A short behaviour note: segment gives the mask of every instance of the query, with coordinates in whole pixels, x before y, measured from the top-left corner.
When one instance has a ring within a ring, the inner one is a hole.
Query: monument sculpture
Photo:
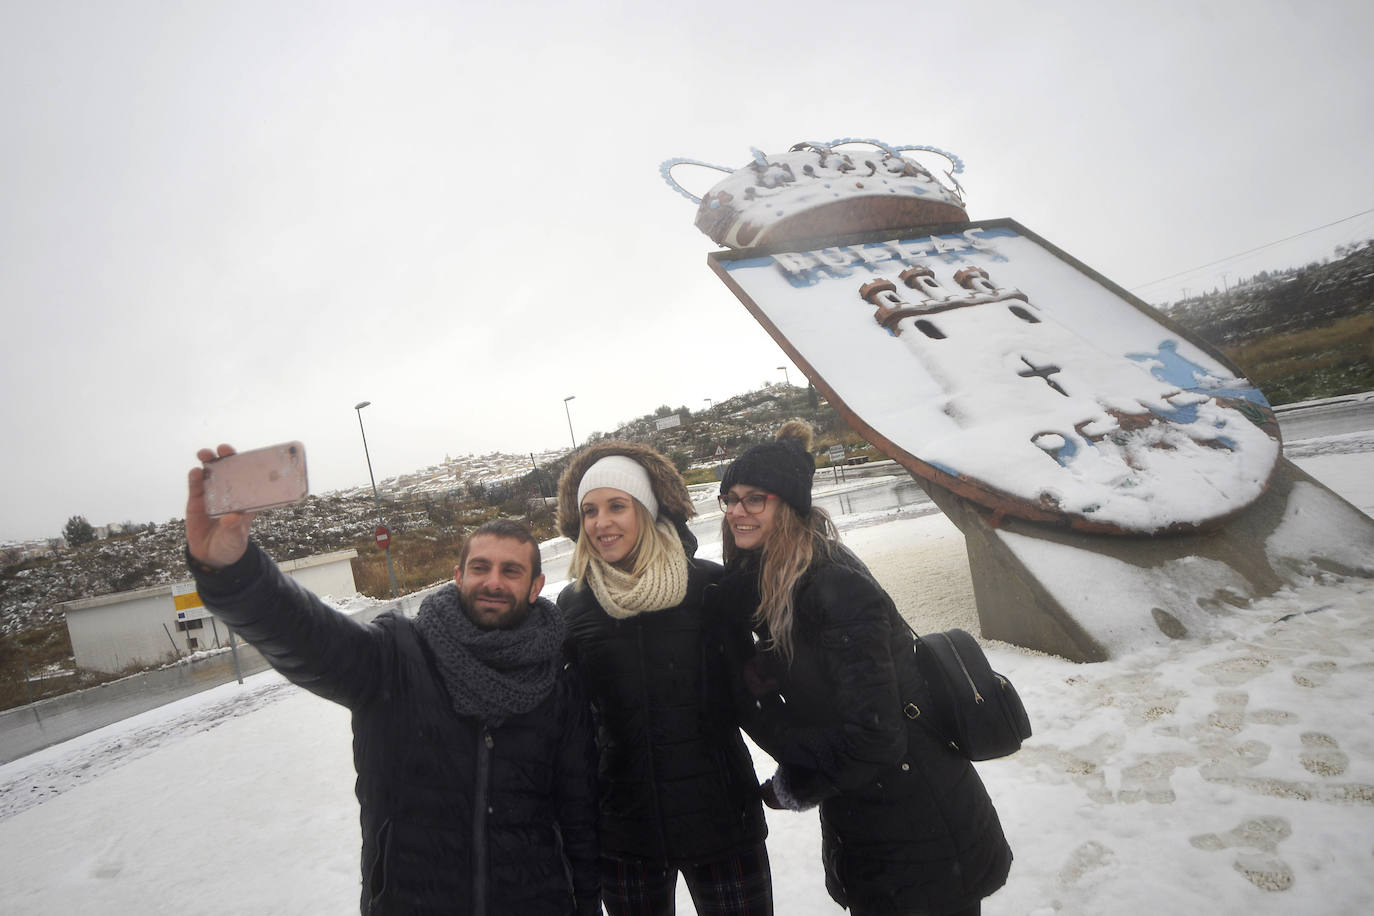
[[[1223,610],[1322,572],[1374,576],[1374,522],[1284,459],[1277,422],[1263,394],[1220,353],[1117,285],[1012,219],[968,220],[957,156],[935,148],[850,139],[799,143],[781,155],[752,150],[752,160],[733,170],[681,158],[662,164],[664,179],[698,204],[696,226],[727,250],[709,254],[709,265],[853,428],[910,472],[965,535],[983,635],[1085,661],[1100,660],[1134,644],[1225,631]],[[700,198],[685,191],[672,172],[682,165],[706,166],[728,173]],[[1135,598],[1131,607],[1100,607],[1090,585],[1105,575]],[[918,153],[941,156],[950,166],[941,177],[913,157]]]

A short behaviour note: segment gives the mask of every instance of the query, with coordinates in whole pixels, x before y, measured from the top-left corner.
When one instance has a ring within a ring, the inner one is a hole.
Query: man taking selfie
[[[329,607],[283,574],[250,539],[252,513],[209,517],[204,509],[204,469],[189,471],[186,522],[188,559],[202,600],[290,681],[351,710],[362,830],[362,913],[469,914],[480,916],[600,913],[596,858],[596,753],[588,706],[576,676],[563,663],[564,623],[554,604],[538,596],[544,584],[537,541],[523,525],[506,519],[486,523],[468,537],[451,583],[426,598],[413,621],[394,611],[363,625]],[[199,451],[201,462],[233,454],[232,447]]]

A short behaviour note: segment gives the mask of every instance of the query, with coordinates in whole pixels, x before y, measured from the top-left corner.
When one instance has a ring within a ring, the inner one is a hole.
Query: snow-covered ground
[[[1079,665],[994,643],[988,651],[995,667],[1012,678],[1031,713],[1037,734],[1012,758],[979,764],[1017,856],[1008,885],[985,903],[984,914],[1358,914],[1374,909],[1374,581],[1330,578],[1294,588],[1235,612],[1226,641],[1178,641],[1095,665]],[[292,687],[270,671],[158,709],[0,767],[0,913],[334,914],[356,911],[359,843],[347,712]],[[942,516],[904,512],[844,520],[845,536],[923,630],[977,626],[961,536]],[[770,845],[779,915],[841,913],[823,891],[816,815],[770,812]],[[1368,433],[1290,446],[1301,467],[1374,515],[1374,443]],[[1113,584],[1101,582],[1102,602],[1113,601]],[[693,912],[684,891],[679,912]],[[759,753],[760,775],[772,765]]]

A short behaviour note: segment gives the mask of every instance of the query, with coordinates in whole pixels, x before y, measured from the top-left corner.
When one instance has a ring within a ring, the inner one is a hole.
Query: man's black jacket
[[[202,600],[292,682],[352,710],[357,797],[362,811],[362,913],[564,916],[600,912],[596,864],[596,755],[588,705],[576,673],[563,669],[548,697],[532,710],[494,725],[455,713],[429,649],[408,619],[391,613],[363,625],[334,610],[281,573],[259,549],[251,545],[243,560],[217,574],[193,567]]]

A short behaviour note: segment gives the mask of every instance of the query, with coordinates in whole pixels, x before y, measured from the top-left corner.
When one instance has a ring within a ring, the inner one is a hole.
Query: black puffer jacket
[[[565,668],[546,700],[529,712],[493,726],[455,713],[429,650],[409,619],[385,614],[366,626],[328,607],[284,575],[253,545],[243,560],[219,574],[197,573],[197,586],[206,603],[293,682],[351,709],[362,829],[362,912],[380,914],[541,914],[600,913],[595,866],[595,755],[589,711],[578,676]]]
[[[974,767],[901,711],[920,683],[910,633],[892,601],[855,557],[841,547],[834,560],[817,561],[799,584],[794,611],[793,658],[789,667],[774,650],[759,656],[762,677],[776,679],[783,702],[743,703],[757,712],[744,723],[751,736],[779,762],[783,784],[800,803],[819,804],[827,889],[839,904],[872,913],[951,913],[971,905],[1004,885],[1012,857],[994,807]],[[721,600],[736,613],[751,613],[758,603],[757,568],[748,555],[730,569],[720,586]]]
[[[702,611],[704,592],[722,573],[719,564],[690,559],[686,599],[677,607],[643,613],[618,621],[603,610],[590,589],[569,585],[557,599],[568,620],[568,653],[583,673],[593,708],[600,754],[600,837],[602,853],[618,857],[652,859],[677,864],[709,860],[759,844],[767,836],[755,772],[732,709],[729,672],[720,624]],[[695,542],[687,533],[689,554]]]

